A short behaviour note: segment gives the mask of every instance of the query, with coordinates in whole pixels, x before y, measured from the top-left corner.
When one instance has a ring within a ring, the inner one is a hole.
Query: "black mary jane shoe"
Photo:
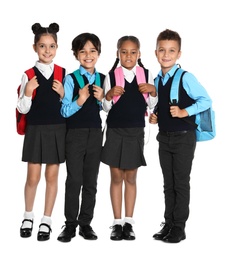
[[[25,219],[22,221],[22,225],[20,229],[20,236],[24,238],[26,238],[31,237],[33,228],[33,220],[29,219]],[[22,228],[23,224],[25,221],[31,222],[32,223],[31,228]]]
[[[49,240],[50,236],[50,232],[52,232],[52,231],[51,227],[47,224],[46,223],[42,223],[39,225],[39,229],[42,225],[45,226],[50,230],[48,232],[40,231],[38,232],[37,236],[37,240],[40,241],[44,241]]]

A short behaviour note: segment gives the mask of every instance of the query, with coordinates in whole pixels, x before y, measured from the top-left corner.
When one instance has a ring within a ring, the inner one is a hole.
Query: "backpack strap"
[[[59,80],[61,82],[62,82],[65,75],[65,69],[55,64],[54,65],[54,79]]]
[[[79,68],[77,71],[76,69],[73,73],[79,84],[80,88],[83,88],[85,84],[84,80],[83,75],[81,75]],[[100,75],[101,74],[97,73],[95,75],[95,85],[99,86],[100,88],[101,86],[101,82]]]
[[[74,85],[78,84],[79,88],[83,88],[85,86],[85,82],[84,77],[86,76],[81,75],[80,70],[78,69],[74,71],[74,72],[70,74],[73,79],[74,83]],[[97,72],[95,75],[95,85],[99,86],[100,88],[101,86],[101,82],[100,73]],[[76,100],[78,97],[78,95],[73,95],[72,101]]]
[[[178,104],[179,98],[179,89],[180,83],[184,74],[185,73],[187,72],[182,69],[183,68],[178,68],[175,72],[174,74],[172,83],[170,91],[170,100],[171,104]]]
[[[125,81],[123,72],[123,68],[120,66],[121,67],[117,67],[114,71],[114,74],[117,87],[118,86],[120,86],[124,88],[125,84],[124,85]],[[138,84],[145,83],[147,82],[145,74],[145,71],[143,67],[137,66],[136,67],[136,79]],[[120,96],[118,95],[113,97],[113,102],[115,103],[119,100]],[[145,101],[148,97],[148,93],[144,93],[143,95],[145,99]]]
[[[144,68],[139,66],[136,66],[136,77],[138,85],[142,83],[147,83],[147,82],[145,74]],[[147,99],[149,94],[147,93],[143,93],[144,98],[145,100]]]

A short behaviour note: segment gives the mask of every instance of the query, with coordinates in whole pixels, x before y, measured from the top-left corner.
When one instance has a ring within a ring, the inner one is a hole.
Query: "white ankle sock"
[[[46,217],[45,214],[41,220],[41,224],[43,223],[47,224],[51,227],[52,222],[51,217],[47,216]],[[43,225],[40,226],[39,231],[45,232],[49,232],[49,228]]]
[[[25,211],[24,214],[24,219],[28,219],[33,220],[34,218],[34,213],[32,211],[30,212]],[[28,221],[24,221],[23,225],[22,223],[22,228],[32,228],[32,222]]]
[[[132,225],[135,223],[134,219],[131,217],[125,217],[124,220],[124,224],[125,222],[128,223]]]
[[[114,219],[113,223],[113,227],[115,225],[122,225],[122,219]]]

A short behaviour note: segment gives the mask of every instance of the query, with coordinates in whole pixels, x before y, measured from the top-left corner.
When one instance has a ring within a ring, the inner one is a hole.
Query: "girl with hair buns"
[[[20,236],[26,238],[32,235],[34,216],[33,210],[37,187],[41,177],[42,164],[46,164],[45,171],[45,175],[46,185],[44,210],[37,236],[38,241],[44,241],[50,239],[51,226],[52,222],[51,217],[57,193],[59,165],[65,162],[65,136],[66,128],[65,119],[60,115],[61,100],[64,95],[64,90],[62,80],[66,73],[66,69],[56,65],[53,61],[58,47],[57,40],[57,33],[59,30],[59,25],[55,23],[50,24],[49,27],[43,27],[38,23],[32,24],[32,30],[34,34],[34,39],[33,50],[37,53],[38,57],[34,67],[35,76],[29,80],[25,72],[23,73],[20,91],[17,103],[17,108],[20,113],[26,114],[27,124],[24,140],[22,154],[22,161],[27,163],[27,177],[24,189],[25,207],[24,216],[20,230]],[[57,66],[62,73],[61,81],[54,79],[54,71]],[[32,98],[33,90],[37,91],[33,100]]]
[[[145,113],[148,106],[151,110],[157,104],[157,96],[152,75],[143,65],[140,58],[140,41],[134,36],[123,36],[118,40],[117,47],[117,57],[114,66],[106,77],[104,83],[105,98],[103,101],[103,109],[108,112],[107,121],[107,127],[106,140],[102,152],[101,161],[110,166],[111,178],[110,192],[114,218],[110,240],[135,240],[135,235],[132,226],[134,224],[133,215],[136,198],[136,180],[138,167],[147,165],[143,154],[144,144]],[[117,71],[121,72],[117,75],[122,75],[123,81],[121,87],[114,79],[114,75]],[[145,75],[148,75],[148,80],[143,79],[139,81],[137,75],[139,70],[144,71]],[[123,199],[125,203],[125,216],[122,220],[122,203]],[[121,191],[124,184],[124,193]],[[121,66],[117,68],[119,62]]]

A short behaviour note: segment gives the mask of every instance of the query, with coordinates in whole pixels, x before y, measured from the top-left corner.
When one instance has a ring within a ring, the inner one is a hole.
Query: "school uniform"
[[[102,132],[101,127],[102,123],[100,115],[101,105],[99,101],[93,97],[93,93],[92,86],[95,82],[95,78],[99,72],[96,72],[92,75],[87,72],[84,68],[80,66],[79,70],[84,79],[84,85],[89,84],[90,95],[82,107],[78,106],[76,101],[80,85],[75,83],[73,76],[69,74],[65,77],[64,83],[65,95],[62,101],[61,113],[66,119],[67,128],[66,143],[66,157],[67,175],[65,189],[65,207],[64,211],[66,220],[66,225],[81,226],[90,225],[93,218],[95,203],[96,203],[97,183],[100,161],[100,157],[102,145]],[[100,73],[101,86],[103,85],[104,75]]]
[[[157,98],[154,98],[149,95],[147,101],[138,89],[138,84],[136,80],[136,66],[131,70],[123,69],[124,76],[125,80],[124,93],[115,104],[111,101],[103,100],[103,104],[104,110],[108,113],[106,122],[107,126],[106,139],[102,150],[101,161],[109,166],[124,169],[134,169],[142,166],[146,166],[146,161],[144,155],[144,138],[145,114],[147,110],[147,105],[151,110],[157,102]],[[105,92],[106,94],[113,85],[111,79],[112,77],[111,72],[106,76],[104,84]],[[149,82],[153,84],[153,79],[150,73]]]
[[[20,96],[17,105],[21,112],[29,111],[26,115],[27,125],[23,146],[22,157],[22,161],[35,163],[56,164],[65,162],[65,139],[66,129],[65,118],[62,117],[60,113],[61,103],[59,95],[52,88],[54,76],[54,62],[48,65],[37,62],[36,63],[34,68],[39,86],[36,90],[36,96],[32,101],[30,97],[25,97],[24,94],[25,87],[28,80],[26,74],[23,75]],[[65,70],[63,67],[63,77],[65,74]]]
[[[187,122],[180,118],[172,117],[170,113],[170,91],[174,73],[178,67],[176,64],[172,69],[163,76],[161,70],[158,75],[159,79],[158,91],[158,123],[159,131],[157,137],[159,144],[159,158],[164,180],[165,211],[164,213],[165,223],[170,227],[174,226],[180,228],[183,232],[189,215],[190,191],[190,177],[196,144],[195,126]],[[194,123],[195,119],[195,114],[207,109],[211,104],[211,100],[206,91],[203,87],[191,73],[188,72],[184,74],[180,87],[178,107],[185,108],[189,115],[188,119]]]

